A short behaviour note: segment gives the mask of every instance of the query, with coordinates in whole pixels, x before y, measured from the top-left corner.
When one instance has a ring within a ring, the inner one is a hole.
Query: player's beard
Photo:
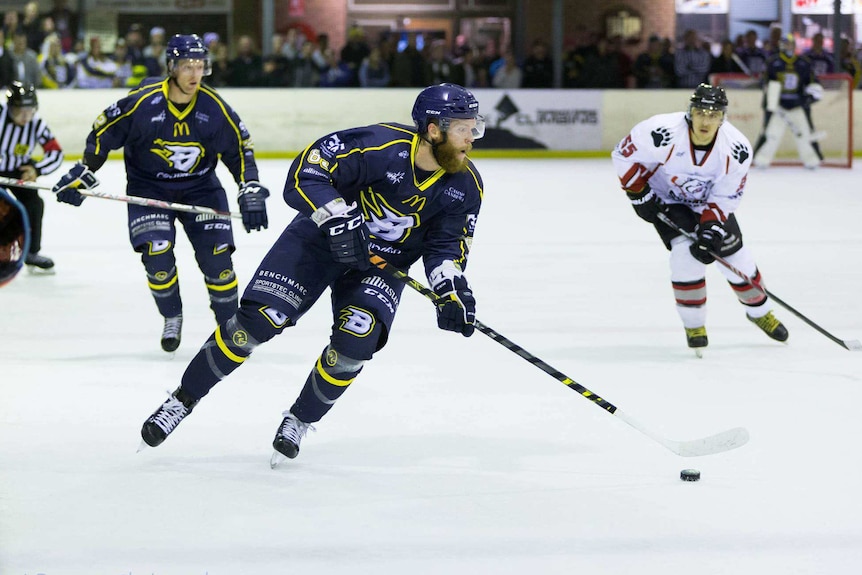
[[[466,156],[462,159],[458,157],[460,150],[456,148],[447,140],[433,147],[433,152],[436,162],[448,173],[457,173],[467,170],[468,160]],[[469,143],[465,145],[464,151],[469,154],[473,146]]]

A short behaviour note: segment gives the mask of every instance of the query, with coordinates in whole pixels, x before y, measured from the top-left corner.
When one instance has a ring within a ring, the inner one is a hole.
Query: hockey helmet
[[[796,47],[796,42],[795,38],[792,34],[788,33],[781,36],[779,43],[779,49],[781,53],[788,57],[792,57],[795,53]]]
[[[23,266],[26,255],[29,251],[30,235],[30,227],[26,211],[22,204],[10,193],[6,189],[0,188],[0,286],[10,282],[17,274]]]
[[[412,118],[419,134],[427,133],[429,122],[435,119],[441,130],[445,132],[448,128],[451,119],[476,119],[476,126],[473,130],[473,139],[480,139],[484,134],[485,126],[484,119],[479,113],[479,103],[475,97],[470,91],[459,85],[448,83],[444,83],[437,85],[429,86],[420,92],[415,101],[412,112]]]
[[[204,45],[203,40],[196,34],[186,35],[176,34],[168,41],[166,49],[166,63],[169,74],[173,74],[179,60],[186,59],[202,60],[204,63],[204,76],[210,75],[212,70],[210,57],[208,48]]]
[[[35,86],[31,84],[24,84],[18,81],[13,81],[7,89],[7,102],[9,106],[20,107],[27,107],[38,108],[38,101]]]
[[[696,108],[704,110],[717,110],[726,113],[728,102],[727,96],[725,91],[722,87],[701,83],[695,90],[691,96],[687,114],[687,118],[691,120],[691,109]]]

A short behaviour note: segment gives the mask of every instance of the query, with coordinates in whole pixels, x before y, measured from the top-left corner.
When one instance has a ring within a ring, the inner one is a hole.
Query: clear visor
[[[691,117],[696,117],[704,119],[710,119],[712,120],[723,119],[725,112],[722,110],[710,108],[704,108],[696,107],[692,106],[690,111]]]
[[[212,71],[211,61],[209,58],[199,59],[192,59],[186,58],[173,61],[172,70],[178,73],[190,74],[202,71],[202,76],[209,76]]]
[[[441,129],[458,138],[463,139],[470,137],[474,140],[482,138],[485,132],[485,121],[483,116],[477,115],[476,119],[443,119],[448,121],[441,122]]]

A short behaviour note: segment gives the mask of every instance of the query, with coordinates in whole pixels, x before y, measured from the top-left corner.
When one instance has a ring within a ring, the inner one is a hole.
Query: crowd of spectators
[[[554,86],[554,65],[548,44],[541,38],[532,42],[522,57],[506,47],[499,51],[493,41],[477,47],[460,37],[453,50],[442,40],[426,40],[419,48],[416,35],[385,34],[371,42],[361,27],[351,26],[344,46],[335,50],[324,33],[310,40],[295,27],[273,35],[266,57],[262,56],[257,39],[243,34],[230,46],[214,31],[202,34],[210,53],[214,72],[206,81],[216,87],[420,87],[448,81],[472,88],[550,88]],[[100,36],[90,36],[86,43],[79,39],[77,17],[66,7],[66,0],[55,0],[52,11],[40,15],[37,2],[27,3],[22,13],[6,11],[0,31],[0,87],[18,79],[46,89],[134,87],[145,77],[165,75],[165,30],[159,26],[147,30],[135,23],[105,51]],[[636,54],[618,37],[608,38],[580,29],[574,31],[562,63],[562,87],[569,88],[617,89],[622,88],[694,88],[714,73],[743,73],[758,77],[768,57],[777,50],[781,29],[773,26],[768,37],[759,39],[754,30],[716,45],[701,38],[697,30],[687,30],[678,46],[668,38],[650,36],[645,50]],[[813,60],[817,74],[839,71],[850,74],[859,88],[862,71],[853,43],[842,39],[840,67],[836,70],[833,55],[823,48],[823,35],[817,34],[806,54]]]

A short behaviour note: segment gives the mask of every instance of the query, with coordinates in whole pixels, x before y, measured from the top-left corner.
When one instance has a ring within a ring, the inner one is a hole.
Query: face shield
[[[483,115],[478,115],[474,118],[470,119],[459,119],[441,118],[439,124],[442,131],[446,132],[459,139],[466,139],[470,137],[474,140],[482,138],[485,133],[485,121]]]

